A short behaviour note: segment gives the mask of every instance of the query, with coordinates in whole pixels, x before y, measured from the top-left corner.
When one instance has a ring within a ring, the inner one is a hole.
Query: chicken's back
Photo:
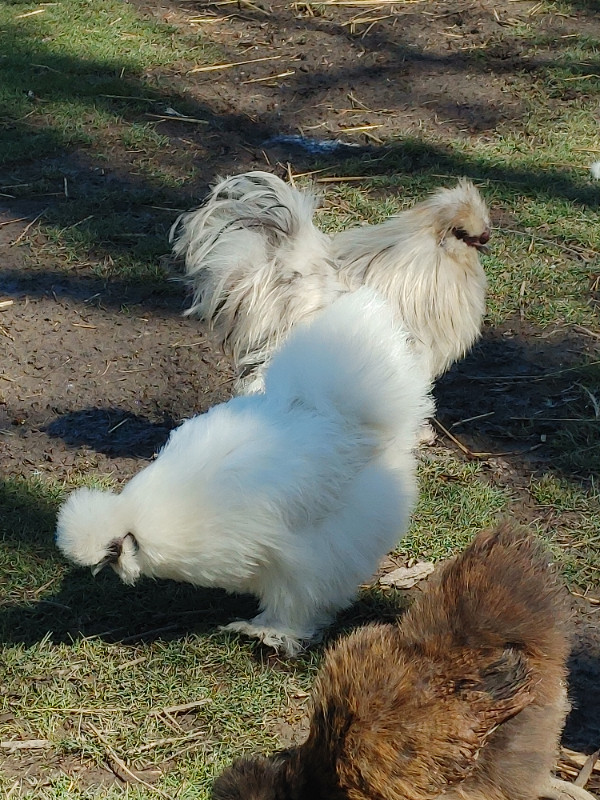
[[[474,648],[514,646],[522,650],[537,664],[542,661],[563,664],[568,648],[566,629],[569,616],[564,598],[564,588],[552,563],[550,554],[540,541],[510,522],[505,522],[493,530],[481,532],[463,552],[443,566],[431,580],[428,591],[421,596],[402,620],[402,631],[406,643],[421,642],[433,653],[454,641]]]
[[[567,631],[569,615],[566,593],[545,547],[525,532],[506,522],[495,530],[481,533],[469,548],[443,569],[429,590],[411,609],[403,621],[402,630],[407,643],[422,643],[428,653],[443,658],[450,648],[462,644],[475,655],[486,648],[511,649],[522,654],[531,676],[532,702],[518,714],[497,728],[480,754],[474,773],[450,794],[449,798],[531,800],[541,794],[556,761],[558,742],[567,711],[565,680],[569,641]]]

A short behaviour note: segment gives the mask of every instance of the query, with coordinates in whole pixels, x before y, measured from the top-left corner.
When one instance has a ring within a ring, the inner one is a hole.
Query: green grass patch
[[[464,462],[450,455],[437,452],[431,456],[425,453],[420,466],[420,496],[409,535],[400,543],[399,552],[411,557],[436,561],[448,557],[467,545],[478,531],[493,525],[509,507],[510,493],[505,489],[492,486],[484,477],[482,466],[476,462]]]
[[[134,6],[119,0],[67,0],[56,4],[6,3],[0,6],[0,23],[3,45],[0,61],[0,165],[10,171],[9,190],[22,198],[63,195],[64,203],[52,201],[39,222],[47,238],[45,246],[34,247],[34,259],[53,257],[67,269],[74,263],[95,263],[102,274],[135,281],[166,277],[159,262],[166,249],[166,232],[174,212],[162,212],[155,206],[173,207],[175,191],[194,177],[193,155],[184,149],[174,154],[170,139],[157,129],[158,122],[150,116],[173,106],[181,113],[202,114],[194,103],[180,93],[176,79],[166,80],[160,70],[167,67],[175,73],[210,62],[218,51],[190,31],[182,32],[162,22],[140,17]],[[90,166],[85,180],[80,182],[63,163],[53,165],[48,158],[76,152],[75,162]]]
[[[584,589],[590,589],[592,594],[597,593],[600,583],[600,565],[598,557],[600,550],[600,494],[597,481],[593,481],[588,485],[579,485],[551,474],[546,474],[538,478],[533,478],[529,490],[539,509],[550,516],[549,529],[551,533],[551,540],[559,556],[566,580]]]
[[[518,522],[523,520],[523,505],[531,506],[525,516],[534,519],[533,528],[553,548],[567,582],[574,587],[588,587],[594,594],[600,586],[600,566],[597,561],[600,550],[600,495],[597,481],[575,482],[548,472],[532,478],[528,490],[529,498],[509,484],[491,480],[484,464],[474,461],[467,462],[442,452],[437,452],[432,456],[425,454],[420,465],[420,496],[409,533],[400,543],[396,552],[416,559],[437,561],[449,557],[467,546],[478,531],[496,524],[499,520],[511,517]]]
[[[149,74],[148,70],[168,66],[185,69],[206,62],[216,52],[192,34],[183,35],[173,27],[140,16],[132,5],[116,0],[65,0],[60,3],[42,5],[26,2],[7,2],[0,7],[3,53],[0,62],[0,103],[4,110],[3,121],[0,127],[0,152],[3,163],[47,155],[61,148],[81,145],[102,146],[106,130],[118,129],[123,147],[153,148],[166,142],[154,132],[152,125],[140,125],[135,118],[152,108],[152,103],[170,99],[162,88],[160,79]]]

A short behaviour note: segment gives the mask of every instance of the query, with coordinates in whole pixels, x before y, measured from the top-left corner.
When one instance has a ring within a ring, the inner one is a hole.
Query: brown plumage
[[[507,523],[493,531],[481,532],[464,552],[442,567],[399,625],[371,625],[357,630],[329,651],[315,684],[309,737],[302,746],[267,758],[240,759],[215,782],[214,800],[431,800],[442,795],[449,800],[534,800],[541,796],[560,797],[561,783],[550,776],[567,708],[565,689],[568,615],[562,587],[545,548],[531,536]]]

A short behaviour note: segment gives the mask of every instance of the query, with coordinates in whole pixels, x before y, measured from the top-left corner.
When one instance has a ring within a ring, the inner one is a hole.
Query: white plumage
[[[253,635],[292,654],[352,601],[359,585],[373,574],[381,557],[393,548],[405,531],[416,492],[412,449],[420,426],[431,410],[428,375],[408,346],[407,335],[396,327],[386,303],[366,288],[341,298],[307,326],[299,326],[266,370],[266,393],[236,398],[184,423],[172,433],[159,457],[128,482],[120,494],[78,488],[59,509],[56,544],[74,563],[98,569],[109,562],[125,583],[134,583],[142,574],[257,595],[261,611],[253,620],[233,623],[230,628]]]
[[[480,194],[471,182],[463,178],[454,189],[440,189],[421,203],[379,225],[357,227],[329,236],[318,230],[312,221],[318,198],[312,191],[297,191],[272,174],[256,171],[228,178],[215,185],[203,207],[181,215],[170,232],[175,254],[185,258],[185,274],[193,288],[193,301],[188,313],[200,315],[213,326],[222,345],[231,352],[240,372],[239,389],[262,389],[261,368],[295,324],[308,319],[346,292],[369,284],[388,299],[396,317],[409,332],[416,351],[426,360],[431,377],[435,378],[466,353],[479,335],[485,307],[486,279],[477,253],[489,240],[490,215]]]

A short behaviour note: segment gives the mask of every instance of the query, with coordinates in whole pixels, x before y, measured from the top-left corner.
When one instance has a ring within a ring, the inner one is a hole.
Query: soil
[[[140,10],[189,32],[193,15],[211,18],[216,23],[202,26],[203,34],[219,45],[229,61],[254,61],[237,70],[177,75],[179,91],[188,98],[185,112],[210,123],[194,127],[165,119],[158,130],[170,138],[171,150],[193,148],[196,177],[191,187],[197,199],[216,175],[256,168],[284,172],[287,162],[299,173],[327,159],[278,136],[298,136],[349,142],[330,157],[337,160],[362,154],[369,160],[369,174],[376,174],[380,140],[389,135],[451,134],[467,137],[523,120],[526,112],[514,87],[513,75],[542,70],[569,34],[598,33],[593,3],[573,2],[569,14],[546,15],[540,24],[555,47],[532,58],[518,43],[508,50],[501,32],[535,12],[535,2],[487,0],[418,3],[380,9],[281,2],[209,5],[184,1],[151,5],[140,0]],[[21,202],[0,195],[0,299],[13,301],[0,311],[0,472],[6,476],[46,475],[63,482],[78,473],[97,472],[125,481],[151,458],[178,422],[231,396],[232,367],[200,322],[182,317],[186,294],[179,284],[145,286],[105,280],[89,265],[67,269],[57,256],[39,257],[44,234],[29,224],[42,209],[68,202],[54,194]],[[568,403],[578,372],[563,372],[585,356],[598,356],[600,340],[590,332],[560,329],[542,332],[517,318],[496,329],[488,328],[476,349],[439,382],[436,390],[439,417],[470,455],[481,454],[491,479],[515,487],[515,513],[527,521],[531,515],[519,493],[536,470],[553,466],[571,476],[571,467],[556,463],[555,454],[545,440],[549,425],[538,419],[550,403]],[[565,732],[565,745],[585,753],[600,748],[600,630],[597,605],[580,600],[570,683],[575,705]],[[34,171],[49,167],[67,174],[80,193],[95,191],[103,181],[130,187],[139,179],[129,175],[127,161],[116,158],[101,174],[86,153],[67,153],[22,168]],[[295,742],[305,728],[304,697],[278,729],[283,742]],[[426,146],[408,151],[406,168],[417,170]],[[47,768],[47,760],[32,756],[19,760],[40,773]],[[491,43],[485,61],[476,56],[481,44]],[[15,172],[10,170],[0,177],[8,185]],[[448,169],[460,172],[461,164],[448,161]],[[439,447],[457,447],[444,437]],[[434,153],[444,162],[442,144]],[[146,77],[161,78],[158,70]]]
[[[4,355],[0,399],[0,467],[6,475],[49,474],[59,479],[68,478],[72,470],[114,472],[124,479],[139,469],[141,459],[150,459],[165,441],[170,430],[183,419],[226,399],[232,378],[228,361],[210,345],[210,338],[199,324],[182,316],[182,292],[146,292],[93,279],[91,275],[68,276],[46,265],[40,270],[25,266],[25,253],[10,248],[15,225],[0,228],[0,248],[3,253],[3,269],[0,275],[0,293],[14,302],[0,317]],[[0,222],[11,218],[8,211],[0,209]]]

